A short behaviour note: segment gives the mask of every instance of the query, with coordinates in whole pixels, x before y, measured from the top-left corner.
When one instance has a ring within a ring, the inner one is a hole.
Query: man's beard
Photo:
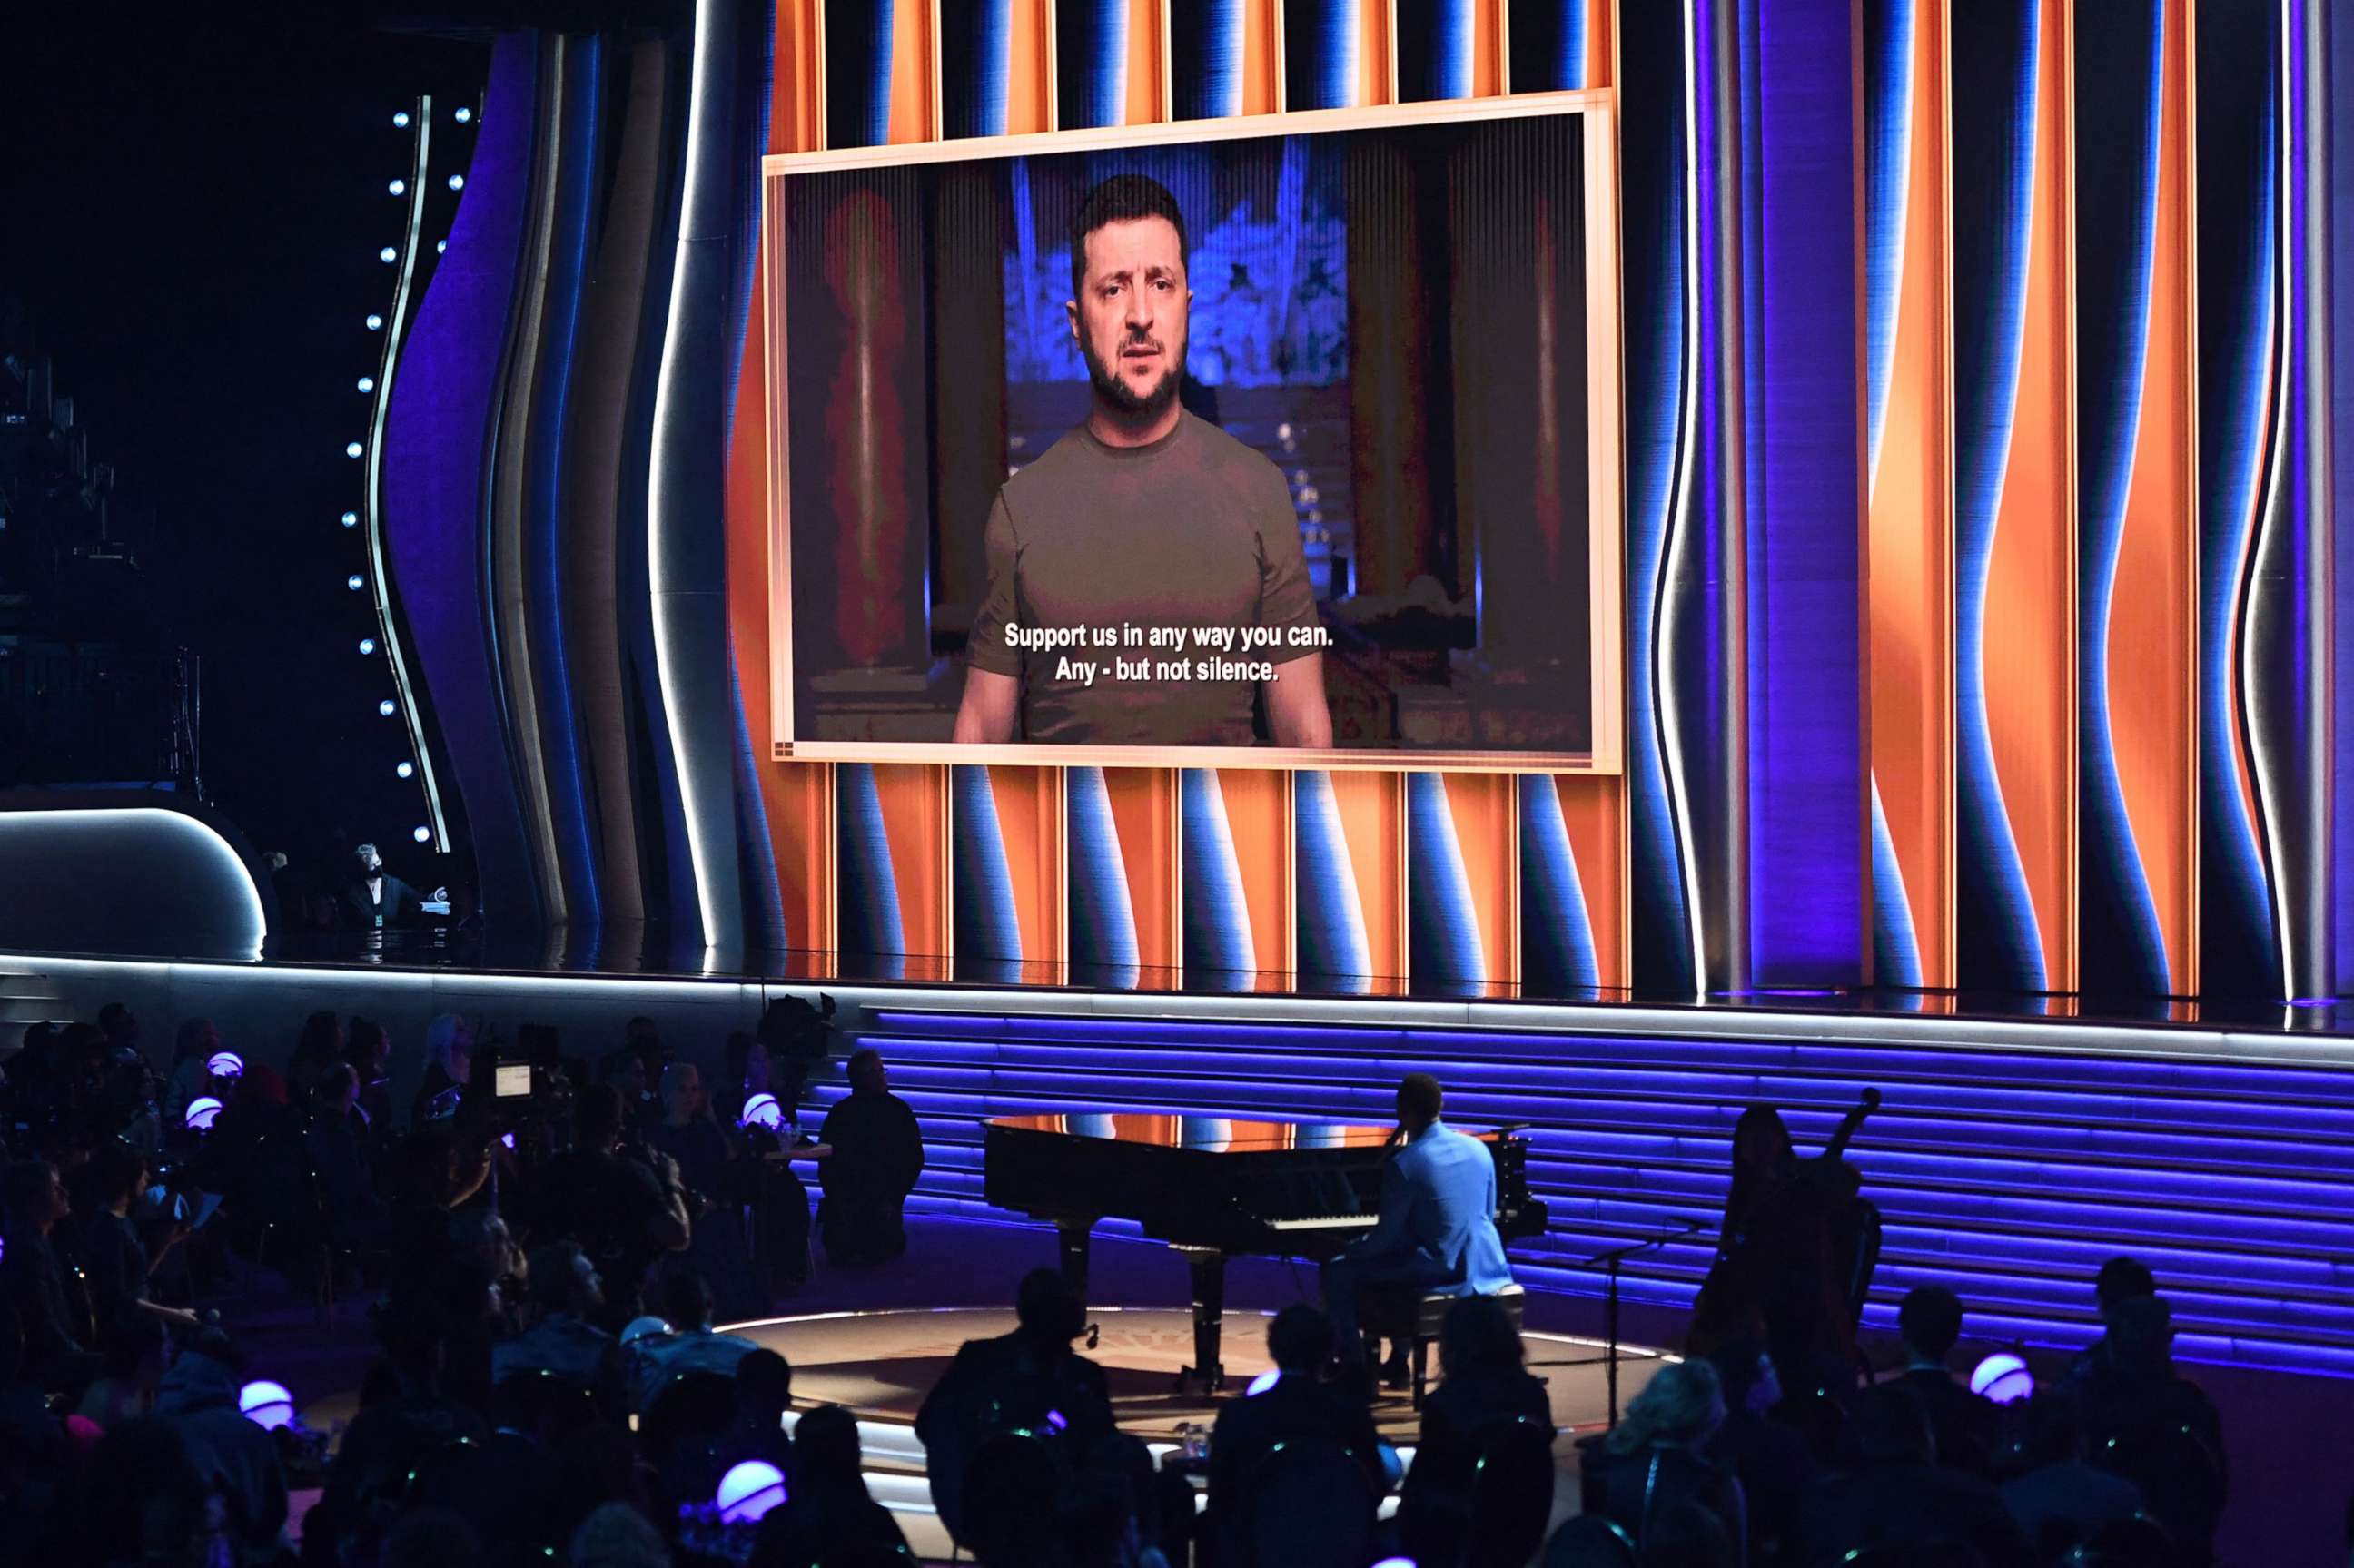
[[[1100,398],[1125,415],[1154,417],[1166,410],[1176,398],[1182,370],[1173,360],[1150,390],[1140,394],[1097,355],[1091,342],[1083,341],[1082,349],[1093,388]],[[1129,345],[1124,339],[1120,346],[1124,350]]]

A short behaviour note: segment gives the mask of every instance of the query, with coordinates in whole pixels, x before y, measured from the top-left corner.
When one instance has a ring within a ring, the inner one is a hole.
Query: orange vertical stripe
[[[1287,772],[1257,769],[1218,769],[1214,775],[1222,795],[1252,931],[1254,968],[1261,974],[1288,975],[1295,964],[1295,928],[1290,777]]]
[[[2109,628],[2109,712],[2120,782],[2136,849],[2149,883],[2166,949],[2169,991],[2181,995],[2197,991],[2197,722],[2198,533],[2195,473],[2194,352],[2190,333],[2192,244],[2188,178],[2190,146],[2188,3],[2168,0],[2161,13],[2163,48],[2157,198],[2144,381]]]
[[[894,145],[934,141],[933,99],[937,75],[933,61],[934,32],[930,0],[897,0],[893,8],[891,99],[887,140]]]
[[[1053,121],[1052,87],[1048,60],[1051,29],[1047,16],[1048,0],[1013,0],[1011,8],[1007,130],[1012,134],[1041,132],[1051,129]]]
[[[1182,931],[1177,919],[1180,814],[1177,774],[1170,769],[1106,768],[1102,770],[1110,810],[1118,834],[1136,927],[1140,960],[1162,984],[1172,981],[1182,962]]]
[[[1130,124],[1156,124],[1167,119],[1164,75],[1166,68],[1165,36],[1159,0],[1129,0],[1125,122]]]
[[[1585,84],[1591,89],[1615,85],[1616,40],[1615,32],[1615,0],[1588,0]]]
[[[1906,154],[1909,172],[1891,372],[1877,466],[1870,478],[1869,541],[1871,755],[1873,776],[1919,943],[1922,983],[1935,989],[1955,985],[1954,715],[1951,407],[1950,397],[1946,20],[1943,0],[1922,0],[1913,52],[1914,107]]]
[[[1622,778],[1557,774],[1553,780],[1585,898],[1595,947],[1598,984],[1606,989],[1624,989],[1631,983],[1628,948],[1628,906],[1626,854],[1625,785]]]
[[[1244,22],[1242,113],[1250,116],[1276,111],[1279,68],[1277,49],[1278,0],[1246,0]]]
[[[1518,897],[1519,857],[1515,794],[1513,776],[1499,773],[1455,773],[1442,776],[1490,984],[1515,985],[1521,975]]]
[[[1394,101],[1391,16],[1391,0],[1362,0],[1359,48],[1359,87],[1356,106],[1385,105]]]
[[[1474,0],[1472,51],[1473,55],[1472,97],[1493,97],[1502,92],[1502,52],[1505,25],[1501,12],[1505,0]]]
[[[1060,809],[1061,770],[1048,767],[990,767],[988,775],[1002,836],[1023,956],[1027,962],[1057,962],[1066,957],[1063,934],[1063,890],[1064,859]]]
[[[945,958],[951,950],[951,907],[949,883],[948,821],[949,790],[948,768],[935,765],[877,764],[873,770],[885,832],[892,855],[907,954]]]
[[[1403,978],[1406,969],[1404,777],[1403,773],[1335,770],[1330,774],[1332,794],[1366,930],[1369,964],[1376,976]]]
[[[2071,40],[2068,7],[2042,6],[2022,351],[2008,462],[1991,548],[1985,671],[1996,774],[2021,862],[2044,956],[2046,989],[2073,991],[2077,975],[2076,540],[2073,433]]]

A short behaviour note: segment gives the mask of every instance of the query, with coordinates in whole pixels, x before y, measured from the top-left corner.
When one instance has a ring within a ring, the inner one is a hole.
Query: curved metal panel
[[[257,874],[249,856],[202,814],[176,807],[77,804],[86,798],[16,792],[0,800],[0,948],[196,959],[259,959],[271,926],[266,877]]]
[[[482,122],[463,200],[404,352],[404,369],[393,393],[384,437],[386,529],[394,577],[465,811],[486,908],[510,895],[527,902],[526,916],[536,918],[535,866],[511,762],[488,629],[491,607],[485,572],[488,453],[495,439],[499,373],[521,251],[529,186],[537,79],[536,46],[528,34],[507,34],[494,43]]]

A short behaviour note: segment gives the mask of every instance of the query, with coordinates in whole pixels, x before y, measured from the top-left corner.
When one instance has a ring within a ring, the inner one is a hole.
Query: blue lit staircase
[[[915,1206],[936,1213],[995,1215],[981,1203],[981,1121],[1020,1111],[1152,1109],[1303,1119],[1385,1120],[1398,1077],[1426,1069],[1447,1085],[1449,1118],[1465,1125],[1531,1122],[1531,1181],[1552,1213],[1548,1234],[1515,1246],[1516,1271],[1532,1287],[1598,1295],[1602,1277],[1577,1259],[1695,1220],[1706,1232],[1629,1263],[1624,1288],[1629,1300],[1688,1305],[1712,1260],[1735,1118],[1753,1102],[1780,1105],[1803,1150],[1819,1145],[1867,1084],[1887,1097],[1850,1151],[1885,1222],[1885,1246],[1866,1322],[1885,1328],[1907,1288],[1941,1280],[1965,1297],[1975,1338],[2080,1344],[2094,1332],[2089,1281],[2103,1258],[2129,1251],[2152,1266],[2174,1307],[2184,1359],[2354,1375],[2354,1071],[2045,1051],[1435,1028],[975,1013],[890,1009],[864,1012],[855,1037],[880,1049],[924,1126],[928,1164]]]

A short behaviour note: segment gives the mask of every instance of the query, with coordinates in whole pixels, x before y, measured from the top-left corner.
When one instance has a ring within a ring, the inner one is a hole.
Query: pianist
[[[1448,1128],[1440,1118],[1443,1093],[1435,1077],[1418,1073],[1406,1075],[1398,1088],[1395,1105],[1401,1146],[1384,1169],[1377,1224],[1373,1231],[1323,1267],[1323,1291],[1344,1370],[1360,1376],[1363,1369],[1363,1342],[1358,1330],[1360,1300],[1373,1293],[1496,1294],[1512,1282],[1494,1218],[1499,1202],[1493,1158],[1483,1142]],[[1402,1384],[1404,1350],[1394,1349],[1388,1372],[1393,1383]]]

